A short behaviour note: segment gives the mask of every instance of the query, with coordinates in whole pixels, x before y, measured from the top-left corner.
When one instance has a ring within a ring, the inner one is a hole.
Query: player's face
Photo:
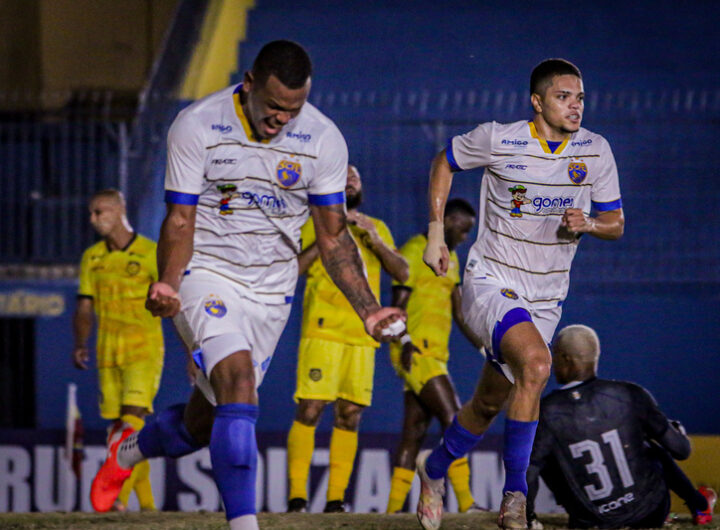
[[[562,385],[572,381],[571,373],[572,367],[568,355],[562,352],[561,348],[556,343],[553,348],[552,363],[553,371],[557,382]]]
[[[117,226],[122,225],[124,212],[121,204],[117,201],[111,198],[105,197],[99,197],[91,201],[90,206],[90,223],[98,234],[102,237],[108,236]]]
[[[445,217],[445,236],[446,244],[449,250],[453,250],[459,245],[465,241],[473,228],[475,223],[475,217],[457,211]]]
[[[574,75],[562,75],[553,77],[551,86],[547,88],[544,96],[533,94],[533,105],[536,112],[540,112],[542,118],[552,130],[565,135],[578,131],[581,125],[584,106],[584,90],[582,80]]]
[[[299,114],[309,94],[311,83],[310,77],[302,88],[294,89],[286,87],[276,76],[272,75],[262,84],[254,81],[251,73],[246,73],[243,84],[243,90],[246,94],[246,101],[244,109],[256,137],[260,139],[271,139],[278,135],[283,127]]]
[[[346,186],[345,190],[346,196],[346,204],[348,209],[357,208],[362,201],[362,183],[358,170],[353,166],[348,166]]]

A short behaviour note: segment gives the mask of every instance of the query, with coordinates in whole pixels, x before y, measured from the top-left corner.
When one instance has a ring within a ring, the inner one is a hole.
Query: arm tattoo
[[[369,313],[380,307],[369,286],[364,273],[364,267],[356,244],[346,226],[344,210],[341,206],[340,208],[332,208],[332,212],[339,215],[342,221],[340,230],[322,242],[318,239],[323,264],[330,277],[346,297],[363,321]]]

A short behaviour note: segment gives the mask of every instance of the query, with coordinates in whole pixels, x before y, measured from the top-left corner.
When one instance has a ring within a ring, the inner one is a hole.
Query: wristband
[[[412,340],[410,335],[409,334],[408,332],[400,337],[400,341],[402,345],[404,345],[411,342]]]

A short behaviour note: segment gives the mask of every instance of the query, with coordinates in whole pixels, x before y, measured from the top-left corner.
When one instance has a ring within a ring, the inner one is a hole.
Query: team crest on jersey
[[[587,176],[588,172],[586,164],[582,162],[571,162],[568,167],[568,175],[570,180],[575,184],[579,184],[583,182]]]
[[[214,295],[211,295],[205,299],[204,304],[205,312],[212,317],[221,318],[225,316],[227,312],[227,308],[222,300]]]
[[[321,380],[322,378],[322,370],[318,368],[311,368],[309,372],[309,377],[312,381],[316,382]]]
[[[140,263],[135,261],[129,261],[126,267],[126,271],[129,276],[134,276],[138,274],[140,270]]]
[[[512,289],[506,288],[502,288],[500,291],[503,296],[510,299],[517,300],[518,296],[516,292]]]
[[[527,189],[522,185],[516,185],[508,189],[512,195],[510,202],[511,207],[510,214],[511,217],[518,218],[522,217],[521,207],[525,204],[530,204],[532,201],[525,196]]]
[[[285,188],[289,188],[297,182],[303,172],[300,163],[283,159],[277,166],[277,178],[281,186]]]

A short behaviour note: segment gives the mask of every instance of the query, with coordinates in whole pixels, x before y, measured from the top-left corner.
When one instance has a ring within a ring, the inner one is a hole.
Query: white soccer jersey
[[[561,218],[566,208],[580,208],[588,215],[592,209],[606,211],[621,208],[621,202],[616,164],[608,142],[601,136],[582,128],[552,150],[545,139],[539,138],[533,122],[521,121],[509,124],[484,123],[468,133],[451,138],[446,150],[447,158],[452,168],[456,170],[485,167],[481,189],[479,210],[480,222],[478,237],[468,256],[467,272],[472,276],[488,276],[497,278],[516,290],[534,308],[560,306],[567,294],[569,283],[569,270],[580,239],[561,228]]]
[[[309,103],[304,105],[299,115],[283,128],[278,136],[270,140],[256,141],[240,104],[241,85],[226,88],[192,104],[177,116],[168,134],[168,160],[165,180],[166,202],[197,205],[193,254],[187,269],[212,271],[237,283],[250,298],[267,303],[287,303],[292,299],[297,279],[297,255],[299,251],[300,229],[309,215],[309,203],[323,205],[344,203],[348,156],[345,140],[335,124]]]

